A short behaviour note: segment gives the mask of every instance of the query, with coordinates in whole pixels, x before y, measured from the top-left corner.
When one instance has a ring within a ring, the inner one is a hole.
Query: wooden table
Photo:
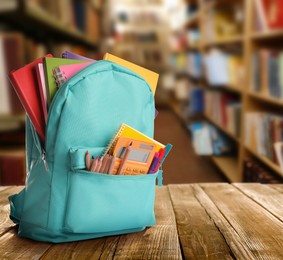
[[[196,259],[283,259],[283,185],[239,184],[220,184],[186,184],[165,186],[157,189],[155,209],[157,220],[157,225],[139,233],[95,239],[86,241],[56,244],[37,242],[27,239],[18,238],[16,234],[17,230],[9,219],[9,208],[7,196],[19,191],[22,187],[0,187],[0,259],[36,259],[40,258],[49,259],[138,259]]]

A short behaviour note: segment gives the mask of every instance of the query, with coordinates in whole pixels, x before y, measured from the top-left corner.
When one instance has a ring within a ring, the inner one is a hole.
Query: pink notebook
[[[59,87],[66,81],[81,70],[92,63],[94,62],[85,62],[87,63],[72,64],[59,66],[59,67],[53,70],[53,73],[56,81],[57,87]]]
[[[42,106],[44,115],[45,122],[47,122],[48,115],[47,108],[47,102],[46,89],[44,73],[43,63],[38,63],[36,67],[37,76],[39,88],[40,95],[41,101]]]

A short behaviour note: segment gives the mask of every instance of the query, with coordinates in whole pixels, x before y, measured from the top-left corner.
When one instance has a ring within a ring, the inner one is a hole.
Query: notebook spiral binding
[[[64,72],[61,72],[59,68],[55,68],[54,70],[53,68],[53,73],[58,89],[67,79]]]
[[[126,125],[122,123],[115,133],[105,149],[102,156],[103,158],[109,151],[111,155],[111,153],[112,153],[115,146],[122,131],[124,131],[124,129],[126,126]]]

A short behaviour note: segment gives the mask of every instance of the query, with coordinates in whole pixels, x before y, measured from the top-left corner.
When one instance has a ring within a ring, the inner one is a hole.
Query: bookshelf
[[[234,156],[211,156],[211,160],[223,173],[231,182],[238,182],[243,181],[243,168],[244,161],[251,158],[260,162],[272,172],[279,176],[283,176],[283,170],[274,162],[270,159],[260,154],[254,149],[245,144],[245,117],[248,112],[263,112],[275,114],[282,116],[283,98],[276,97],[253,91],[252,86],[252,82],[253,72],[251,66],[251,53],[261,48],[279,48],[282,52],[282,47],[279,43],[283,38],[283,28],[258,31],[255,27],[256,0],[238,0],[228,1],[222,0],[206,1],[202,0],[194,1],[187,0],[187,5],[198,3],[198,9],[197,13],[189,17],[182,30],[192,28],[198,28],[200,32],[200,41],[196,48],[193,46],[188,46],[184,52],[198,52],[203,56],[207,54],[210,49],[217,48],[224,52],[228,52],[231,50],[240,49],[241,56],[243,60],[244,75],[242,84],[236,85],[223,85],[214,87],[205,79],[205,75],[199,80],[197,85],[206,91],[215,90],[225,93],[230,93],[238,97],[241,108],[240,120],[241,126],[239,138],[234,135],[210,116],[204,113],[204,120],[218,128],[221,132],[235,143],[237,152]],[[240,29],[241,33],[239,32],[229,36],[213,37],[207,33],[209,14],[213,14],[230,5],[242,6],[243,10],[243,22]],[[186,118],[184,124],[191,122],[192,118]],[[186,75],[186,79],[190,79],[190,75]],[[175,107],[175,112],[179,111]]]
[[[100,43],[101,23],[100,25],[102,2],[99,0],[88,0],[84,1],[62,0],[39,1],[33,0],[11,0],[7,1],[0,1],[0,42],[1,40],[0,55],[1,74],[0,81],[0,185],[19,185],[24,184],[25,175],[25,154],[24,150],[25,140],[25,114],[15,93],[9,83],[7,75],[13,69],[17,69],[46,54],[51,53],[55,56],[59,57],[64,50],[68,50],[76,52],[79,54],[94,58],[99,51]],[[23,182],[19,178],[15,179],[15,183],[5,182],[1,176],[9,176],[9,180],[13,180],[11,172],[15,171],[15,176],[19,175],[23,176]],[[13,168],[10,172],[6,170],[15,162],[24,167]],[[85,13],[81,17],[79,12]],[[10,100],[4,103],[3,100]],[[78,9],[76,5],[80,5]]]
[[[26,33],[31,34],[29,33],[40,35],[46,34],[49,37],[53,39],[75,43],[86,47],[92,49],[97,49],[98,45],[98,39],[91,39],[82,32],[75,27],[70,27],[66,24],[59,20],[51,14],[46,10],[38,5],[31,2],[25,1],[13,0],[14,4],[9,8],[0,7],[0,15],[2,23],[7,23],[13,26]]]

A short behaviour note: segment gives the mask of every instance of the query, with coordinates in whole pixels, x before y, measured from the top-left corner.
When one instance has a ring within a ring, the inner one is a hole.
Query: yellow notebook
[[[118,128],[118,129],[109,143],[104,152],[103,155],[104,157],[109,151],[109,154],[112,154],[119,137],[127,137],[140,140],[141,141],[149,142],[150,143],[154,143],[156,146],[156,151],[159,151],[160,149],[165,147],[166,146],[153,139],[147,136],[135,129],[124,123]]]
[[[139,75],[145,79],[151,88],[153,93],[153,95],[155,95],[159,74],[130,62],[129,62],[125,60],[108,53],[107,52],[104,56],[103,60],[108,60],[114,62],[131,70],[135,72]]]

